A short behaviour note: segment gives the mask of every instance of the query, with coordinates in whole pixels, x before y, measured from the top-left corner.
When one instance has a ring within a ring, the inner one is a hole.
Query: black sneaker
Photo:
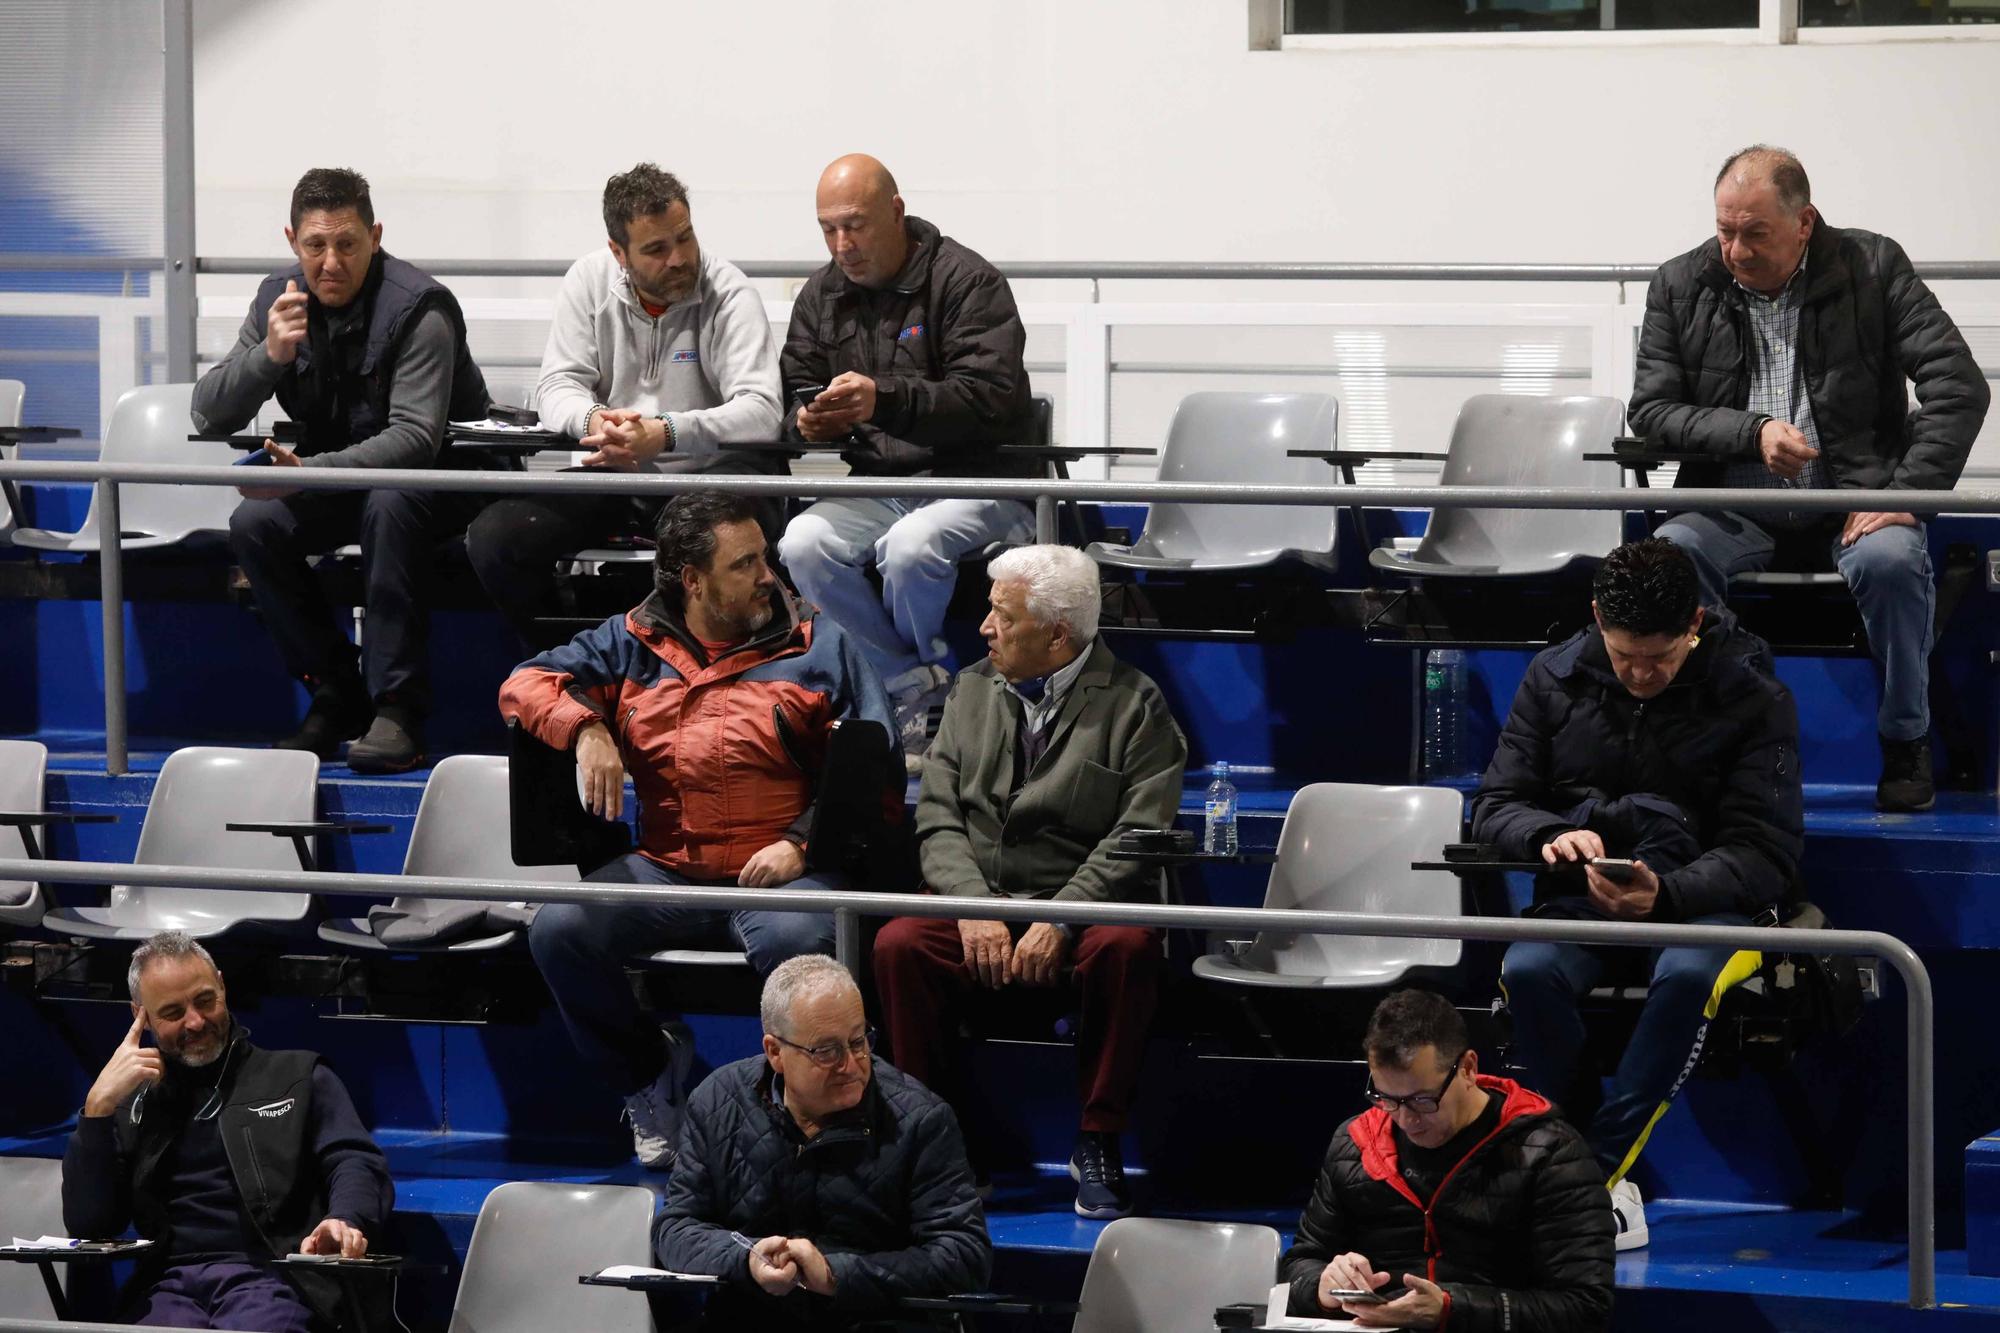
[[[415,719],[397,709],[385,707],[374,718],[365,735],[350,746],[347,755],[347,764],[353,772],[374,774],[404,772],[419,765],[425,758]]]
[[[1919,812],[1931,809],[1936,801],[1930,742],[1927,737],[1908,741],[1879,738],[1884,762],[1876,794],[1876,807],[1883,812]]]
[[[1125,1179],[1117,1134],[1086,1131],[1080,1135],[1068,1167],[1069,1176],[1078,1183],[1075,1211],[1079,1216],[1096,1220],[1113,1220],[1131,1215],[1132,1197]]]
[[[363,698],[336,690],[324,689],[315,692],[309,709],[298,730],[274,743],[275,749],[311,751],[324,761],[336,758],[342,743],[358,738],[368,729],[373,711]]]

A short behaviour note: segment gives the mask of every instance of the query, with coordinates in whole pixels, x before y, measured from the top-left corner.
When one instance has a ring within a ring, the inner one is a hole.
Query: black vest
[[[302,457],[335,451],[379,433],[387,425],[391,373],[402,343],[421,315],[434,308],[446,313],[454,333],[454,359],[447,420],[476,420],[487,416],[489,400],[484,378],[469,352],[463,313],[449,289],[414,266],[378,250],[357,301],[363,317],[349,332],[335,339],[326,310],[315,297],[308,302],[308,336],[278,382],[275,396],[289,418],[303,426],[303,441],[297,451]],[[308,291],[301,265],[266,277],[252,306],[259,335],[263,334],[269,309],[289,280]],[[455,457],[464,451],[444,450],[442,466],[482,465],[483,457]]]
[[[312,1075],[320,1057],[307,1051],[266,1051],[252,1045],[241,1028],[234,1036],[220,1083],[223,1104],[217,1119],[224,1149],[246,1215],[272,1257],[295,1252],[303,1239],[328,1213],[326,1186],[312,1167]],[[159,1173],[168,1152],[195,1107],[176,1103],[166,1085],[143,1089],[118,1108],[114,1127],[120,1156],[129,1162],[134,1225],[138,1234],[155,1242],[135,1273],[135,1283],[154,1281],[172,1247]],[[331,1275],[281,1269],[326,1327],[339,1327],[340,1289]]]

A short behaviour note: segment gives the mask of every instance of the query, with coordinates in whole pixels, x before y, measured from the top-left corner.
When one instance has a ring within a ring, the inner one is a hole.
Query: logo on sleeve
[[[898,336],[899,342],[923,336],[926,327],[921,323],[917,323],[903,329]]]
[[[254,1114],[264,1118],[279,1118],[288,1113],[295,1106],[296,1098],[287,1098],[282,1100],[266,1104],[247,1108]]]
[[[698,348],[685,348],[673,352],[670,360],[674,363],[699,363]]]

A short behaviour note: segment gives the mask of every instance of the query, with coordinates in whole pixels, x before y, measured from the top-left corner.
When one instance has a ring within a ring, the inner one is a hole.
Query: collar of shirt
[[[1007,688],[1021,700],[1024,711],[1024,721],[1030,732],[1039,732],[1057,712],[1069,689],[1080,674],[1084,662],[1089,653],[1089,645],[1085,645],[1074,659],[1046,677],[1036,678],[1043,684],[1039,697],[1032,697],[1019,686],[1007,681]],[[1037,682],[1023,683],[1031,686]]]

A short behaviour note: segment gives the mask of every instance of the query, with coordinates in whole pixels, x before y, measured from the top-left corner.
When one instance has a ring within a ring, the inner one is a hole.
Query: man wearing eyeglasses
[[[980,1290],[990,1274],[991,1249],[956,1120],[949,1106],[907,1075],[874,1058],[859,988],[841,963],[817,953],[788,960],[771,973],[762,994],[763,1055],[724,1066],[709,1077],[691,1097],[674,1174],[654,1236],[658,1260],[670,1270],[718,1277],[700,1327],[731,1330],[891,1328],[896,1300]]]
[[[120,1319],[136,1324],[299,1333],[340,1327],[341,1290],[329,1274],[273,1268],[271,1260],[290,1253],[352,1258],[365,1255],[387,1220],[394,1195],[386,1165],[339,1079],[311,1052],[261,1050],[232,1019],[221,974],[206,950],[183,931],[156,934],[134,952],[128,973],[133,1023],[88,1092],[65,1153],[62,1182],[64,1226],[77,1239],[108,1239],[133,1226],[149,1242],[121,1302]]]
[[[1463,1019],[1448,1001],[1433,993],[1404,989],[1377,1006],[1364,1038],[1369,1108],[1338,1128],[1279,1275],[1291,1285],[1290,1314],[1322,1316],[1344,1311],[1359,1327],[1470,1330],[1528,1329],[1540,1333],[1581,1333],[1609,1328],[1614,1286],[1613,1218],[1603,1175],[1587,1145],[1548,1100],[1508,1079],[1481,1075]]]

